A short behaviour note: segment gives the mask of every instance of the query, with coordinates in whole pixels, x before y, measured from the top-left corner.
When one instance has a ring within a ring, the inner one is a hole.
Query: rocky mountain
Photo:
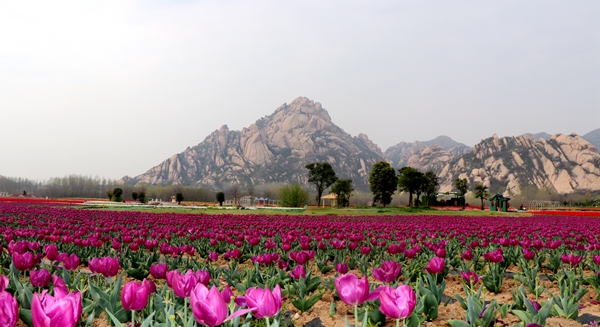
[[[239,184],[243,187],[277,182],[282,183],[296,182],[307,186],[307,172],[305,165],[311,162],[330,162],[339,178],[351,178],[356,189],[368,190],[368,175],[374,163],[385,158],[380,149],[362,133],[354,137],[333,123],[328,113],[318,102],[314,102],[304,97],[300,97],[288,104],[284,104],[275,110],[273,114],[264,117],[240,131],[231,130],[225,125],[212,133],[202,142],[175,155],[137,177],[123,179],[128,183],[135,183],[145,181],[152,184],[167,183],[208,186],[214,189],[220,189],[230,183]]]
[[[471,186],[480,183],[485,185],[494,193],[502,193],[507,195],[520,193],[521,185],[534,185],[540,188],[553,189],[562,194],[571,192],[600,191],[600,155],[597,148],[581,137],[575,134],[567,135],[555,134],[547,140],[543,138],[536,140],[531,137],[521,136],[500,138],[495,135],[482,141],[473,147],[472,152],[459,156],[452,156],[445,150],[435,146],[431,146],[418,152],[408,160],[410,166],[424,171],[431,169],[438,173],[441,185],[440,191],[452,191],[455,178],[466,178]]]
[[[586,140],[592,144],[592,145],[598,149],[600,149],[600,128],[597,129],[592,131],[582,136],[582,138]]]
[[[540,140],[540,138],[542,138],[546,140],[549,140],[552,135],[549,134],[544,132],[539,132],[541,133],[526,133],[522,135],[526,137],[532,136],[531,137],[535,140]]]
[[[458,156],[470,152],[472,148],[462,143],[457,142],[447,136],[440,136],[428,141],[416,141],[411,143],[401,142],[387,149],[384,154],[386,158],[394,167],[398,168],[409,165],[408,162],[411,157],[419,151],[432,145],[436,145],[453,156]]]

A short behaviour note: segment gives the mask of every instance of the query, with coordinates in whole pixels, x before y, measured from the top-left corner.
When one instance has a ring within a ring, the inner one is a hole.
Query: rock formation
[[[540,188],[552,189],[561,194],[575,192],[600,191],[600,155],[595,147],[581,137],[574,134],[569,135],[555,134],[547,140],[542,138],[538,141],[530,137],[521,136],[500,138],[495,135],[475,145],[472,152],[461,156],[456,156],[448,158],[450,154],[439,147],[431,146],[418,152],[408,160],[410,166],[424,171],[432,168],[439,175],[441,187],[439,191],[450,191],[454,188],[453,183],[456,178],[466,178],[471,186],[480,183],[484,184],[492,191],[507,195],[520,193],[521,186],[528,185],[534,185]]]
[[[314,102],[304,97],[299,97],[290,103],[280,106],[272,115],[264,117],[240,131],[232,131],[225,125],[211,134],[199,144],[171,157],[143,174],[131,179],[125,179],[129,184],[144,181],[152,184],[169,183],[203,186],[219,189],[229,183],[239,183],[243,187],[271,183],[283,183],[296,182],[308,187],[306,164],[317,161],[330,163],[340,178],[352,178],[356,189],[368,190],[368,175],[373,164],[385,158],[379,147],[372,142],[363,134],[353,137],[334,124],[328,113],[318,102]]]
[[[416,141],[412,143],[401,142],[387,149],[384,154],[386,158],[394,167],[399,168],[408,165],[409,158],[421,150],[432,145],[437,145],[442,149],[448,151],[449,154],[455,156],[459,156],[466,153],[471,152],[472,148],[464,144],[457,142],[446,136],[439,136],[434,139],[427,141]]]

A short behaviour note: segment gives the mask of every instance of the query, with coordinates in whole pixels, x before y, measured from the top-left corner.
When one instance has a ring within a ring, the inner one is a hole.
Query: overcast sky
[[[384,150],[401,141],[429,140],[443,134],[471,146],[495,133],[502,136],[541,132],[583,134],[600,127],[600,1],[212,1],[4,1],[0,4],[0,175],[40,179],[75,174],[115,178],[139,175],[169,157],[201,142],[207,135],[224,124],[237,131],[301,95],[321,103],[336,124],[352,135],[364,133]]]

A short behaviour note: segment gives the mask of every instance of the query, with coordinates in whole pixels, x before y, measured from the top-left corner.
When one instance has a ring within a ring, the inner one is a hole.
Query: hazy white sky
[[[383,149],[402,141],[427,140],[443,134],[470,146],[495,133],[501,136],[536,132],[584,134],[600,126],[600,1],[162,1],[4,1],[0,4],[0,175],[43,179],[75,173],[112,178],[140,174],[174,154],[201,142],[207,135],[224,124],[239,130],[301,95],[322,103],[335,123],[351,134],[365,133]]]

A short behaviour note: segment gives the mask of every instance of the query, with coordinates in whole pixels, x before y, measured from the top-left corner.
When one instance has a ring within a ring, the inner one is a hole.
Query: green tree
[[[112,194],[111,201],[118,202],[123,202],[123,191],[122,189],[117,187],[113,189]]]
[[[489,196],[489,194],[487,192],[487,187],[482,184],[477,184],[474,189],[475,189],[474,194],[475,194],[475,198],[477,198],[481,199],[481,210],[484,210],[484,200],[488,198]]]
[[[338,207],[344,207],[349,206],[349,200],[354,190],[352,186],[352,179],[338,179],[331,189],[332,193],[336,194]]]
[[[220,191],[221,192],[216,193],[216,199],[220,206],[222,206],[222,205],[225,200],[225,196],[224,192]]]
[[[105,192],[107,196],[109,201],[112,199],[113,191],[114,190],[108,190]]]
[[[176,202],[180,205],[184,198],[183,194],[181,192],[177,192],[175,196],[175,198]]]
[[[369,177],[370,189],[373,194],[373,203],[380,202],[384,207],[390,203],[393,195],[397,188],[398,180],[395,173],[395,170],[388,162],[380,161],[375,163],[370,173]]]
[[[311,163],[304,167],[309,170],[308,175],[308,183],[315,185],[317,192],[316,200],[317,202],[317,206],[319,206],[322,195],[325,189],[334,184],[337,180],[337,178],[334,170],[330,164],[326,162],[321,163],[317,162]]]
[[[284,186],[280,189],[278,193],[280,202],[281,205],[287,207],[301,207],[307,204],[310,195],[308,191],[303,188],[298,184],[289,184]]]
[[[455,182],[455,186],[458,191],[458,196],[462,197],[463,201],[462,202],[462,209],[464,209],[465,205],[464,197],[468,191],[468,183],[466,178],[456,178]]]
[[[138,194],[137,199],[140,203],[146,203],[147,201],[146,195],[144,191],[140,191]]]
[[[435,194],[437,193],[439,186],[438,176],[432,171],[431,170],[426,172],[424,176],[426,181],[425,186],[423,191],[427,198],[427,204],[425,205],[429,206],[429,202],[431,197]]]
[[[137,201],[138,195],[138,193],[136,192],[132,192],[132,193],[131,195],[133,200],[136,201]]]
[[[409,206],[413,206],[413,194],[416,194],[417,200],[419,196],[423,191],[426,182],[424,174],[418,170],[412,167],[406,166],[399,169],[398,184],[400,191],[409,193]]]

